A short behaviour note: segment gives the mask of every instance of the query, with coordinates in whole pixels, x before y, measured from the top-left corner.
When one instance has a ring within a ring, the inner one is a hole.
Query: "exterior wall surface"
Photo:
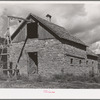
[[[88,63],[86,64],[86,68],[87,67],[91,68],[91,70],[94,74],[98,74],[99,73],[98,66],[98,61],[91,59],[87,59]]]
[[[89,74],[89,73],[92,69],[92,65],[94,66],[95,73],[96,73],[98,69],[97,66],[97,61],[94,61],[94,65],[92,64],[91,66],[91,60],[89,60],[88,67],[86,63],[87,60],[86,51],[75,47],[66,43],[62,43],[58,40],[54,38],[51,34],[40,26],[38,26],[38,32],[39,38],[29,39],[27,41],[24,49],[23,52],[22,56],[20,60],[18,68],[20,69],[20,74],[24,74],[28,75],[29,71],[29,59],[28,52],[37,52],[38,54],[38,74],[42,75],[43,76],[49,77],[53,75],[54,74],[61,74],[63,69],[64,73],[69,73],[75,75]],[[23,45],[24,43],[25,37],[27,33],[26,28],[23,28],[23,31],[22,29],[17,37],[16,35],[15,41],[16,39],[18,43],[13,43],[11,47],[11,56],[10,60],[13,62],[13,66],[15,67]],[[33,73],[35,68],[33,65]],[[73,59],[73,60],[71,63],[71,59]],[[40,34],[44,33],[43,34],[43,35]],[[22,36],[19,35],[23,34],[22,35]],[[50,36],[49,37],[49,38],[46,37]]]
[[[100,73],[100,54],[98,54],[98,67]]]
[[[26,29],[27,25],[25,25],[24,28],[22,28],[15,38],[14,37],[13,42],[20,42],[25,40],[27,35],[26,32],[27,34],[27,27]]]
[[[39,37],[37,38],[42,39],[53,39],[56,38],[52,35],[46,30],[42,27],[43,26],[38,25],[38,35]]]
[[[74,57],[70,55],[71,56],[67,56],[65,55],[69,49],[69,51],[73,50],[73,53],[75,49],[76,50],[82,54],[83,52],[83,55],[86,55],[85,51],[79,50],[77,48],[70,46],[66,44],[66,46],[67,50],[65,52],[65,44],[61,44],[63,43],[59,42],[59,40],[53,39],[43,40],[33,39],[29,39],[27,42],[25,47],[21,58],[19,64],[20,73],[23,74],[29,75],[28,74],[28,54],[26,53],[31,52],[38,52],[38,74],[40,74],[40,75],[48,77],[53,75],[54,74],[60,74],[62,71],[63,68],[65,74],[66,73],[70,73],[74,75],[88,74],[90,70],[91,71],[92,70],[90,62],[87,68],[86,63],[86,56],[85,56],[82,58],[78,58],[76,57],[78,56]],[[12,49],[13,52],[11,57],[11,61],[15,62],[14,63],[14,65],[17,60],[20,53],[21,48],[23,44],[23,42],[19,43],[14,43],[11,49]],[[71,59],[73,59],[73,63],[71,65]],[[95,61],[94,60],[94,64],[97,65]],[[97,67],[93,66],[95,67],[95,70],[97,70]],[[81,59],[81,65],[79,62]]]

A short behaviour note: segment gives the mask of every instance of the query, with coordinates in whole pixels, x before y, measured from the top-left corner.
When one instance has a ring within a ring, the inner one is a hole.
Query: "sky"
[[[7,26],[7,15],[14,16],[16,16],[26,18],[29,13],[32,13],[36,15],[45,19],[46,19],[46,14],[50,14],[52,17],[51,22],[59,25],[64,27],[65,29],[69,31],[69,33],[74,35],[78,38],[79,38],[88,45],[90,45],[98,41],[100,41],[100,4],[91,4],[83,3],[79,4],[74,3],[64,4],[48,4],[50,3],[45,4],[41,3],[43,4],[34,3],[30,4],[18,4],[14,3],[10,4],[1,4],[0,2],[0,36],[4,36],[2,35],[6,32]],[[13,20],[11,20],[10,23],[10,30],[11,34],[13,33],[18,26],[19,25],[17,21]]]

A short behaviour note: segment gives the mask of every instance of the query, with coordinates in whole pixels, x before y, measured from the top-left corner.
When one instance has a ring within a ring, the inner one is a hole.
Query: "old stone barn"
[[[21,24],[13,34],[11,37],[12,41],[13,42],[11,48],[10,46],[11,54],[10,59],[13,63],[13,69],[16,65],[16,61],[17,62],[19,58],[19,61],[18,68],[20,72],[20,74],[31,75],[40,74],[38,75],[49,77],[55,74],[68,73],[70,73],[74,75],[78,75],[89,74],[90,71],[94,71],[92,72],[96,73],[98,72],[98,68],[97,55],[88,49],[87,45],[79,39],[70,34],[66,29],[48,21],[41,18],[35,15],[31,14],[30,13],[26,19],[33,21],[32,23],[28,23],[25,21],[24,20]]]

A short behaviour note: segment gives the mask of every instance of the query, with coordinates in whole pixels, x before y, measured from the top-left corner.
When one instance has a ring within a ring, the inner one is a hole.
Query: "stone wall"
[[[98,65],[98,61],[90,59],[85,60],[89,62],[86,64],[86,67],[90,68],[93,73],[95,74],[99,74]]]
[[[58,74],[62,72],[63,69],[64,73],[70,73],[75,75],[88,74],[92,70],[92,66],[94,66],[95,72],[96,73],[98,69],[97,66],[97,61],[94,61],[94,64],[91,65],[92,60],[89,59],[89,62],[87,66],[86,61],[88,60],[87,57],[86,51],[75,47],[73,44],[73,46],[69,45],[64,42],[64,44],[62,43],[58,40],[53,37],[50,33],[40,26],[38,24],[38,39],[28,39],[25,46],[22,56],[20,60],[18,68],[20,69],[20,74],[24,74],[28,75],[29,67],[29,59],[28,52],[37,52],[38,54],[38,74],[40,74],[47,77],[52,76],[54,74]],[[27,33],[27,29],[25,25],[24,28],[17,34],[19,35],[14,38],[13,42],[19,42],[17,43],[13,43],[10,49],[11,49],[11,56],[10,60],[13,62],[13,66],[15,67],[23,45],[24,44],[23,40],[25,40]],[[73,59],[73,61],[71,64],[71,59]],[[33,71],[34,73],[34,69],[33,67]]]
[[[98,54],[98,67],[100,73],[100,54]]]
[[[31,52],[38,52],[38,74],[40,74],[47,77],[52,76],[54,74],[58,74],[62,72],[62,68],[64,71],[64,73],[71,73],[75,75],[88,74],[91,69],[91,65],[89,64],[88,68],[86,65],[86,53],[85,51],[71,46],[66,44],[62,44],[59,40],[53,39],[42,40],[34,39],[28,39],[27,44],[26,42],[25,48],[24,50],[21,58],[19,64],[20,73],[23,74],[28,74],[28,54],[26,53]],[[17,62],[22,46],[23,46],[23,42],[19,42],[21,43],[13,43],[13,44],[11,48],[11,61],[15,62],[14,63],[14,67],[16,64],[16,60]],[[72,56],[70,55],[66,56],[65,54],[69,52],[70,51],[72,55]],[[95,67],[96,64],[97,66],[97,62],[94,61],[94,66],[95,68],[97,71],[97,67]],[[73,63],[71,65],[71,59],[73,59]],[[76,50],[78,53],[76,54]],[[81,59],[81,63],[80,65],[80,61]],[[79,54],[79,59],[78,57]],[[75,54],[76,56],[75,58]]]

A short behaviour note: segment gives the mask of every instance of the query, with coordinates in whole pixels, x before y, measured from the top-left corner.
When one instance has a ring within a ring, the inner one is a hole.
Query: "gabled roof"
[[[93,56],[98,57],[97,55],[88,48],[87,48],[86,52],[88,56],[89,55]]]
[[[27,18],[25,19],[30,19],[31,18],[36,21],[40,24],[41,24],[51,31],[57,36],[62,39],[63,39],[75,42],[76,43],[86,46],[88,46],[86,44],[79,39],[72,35],[64,28],[55,24],[48,21],[37,16],[33,14],[29,14]],[[15,39],[13,38],[17,35],[21,28],[24,28],[22,27],[26,24],[25,20],[17,29],[13,34],[11,37],[11,39]]]

